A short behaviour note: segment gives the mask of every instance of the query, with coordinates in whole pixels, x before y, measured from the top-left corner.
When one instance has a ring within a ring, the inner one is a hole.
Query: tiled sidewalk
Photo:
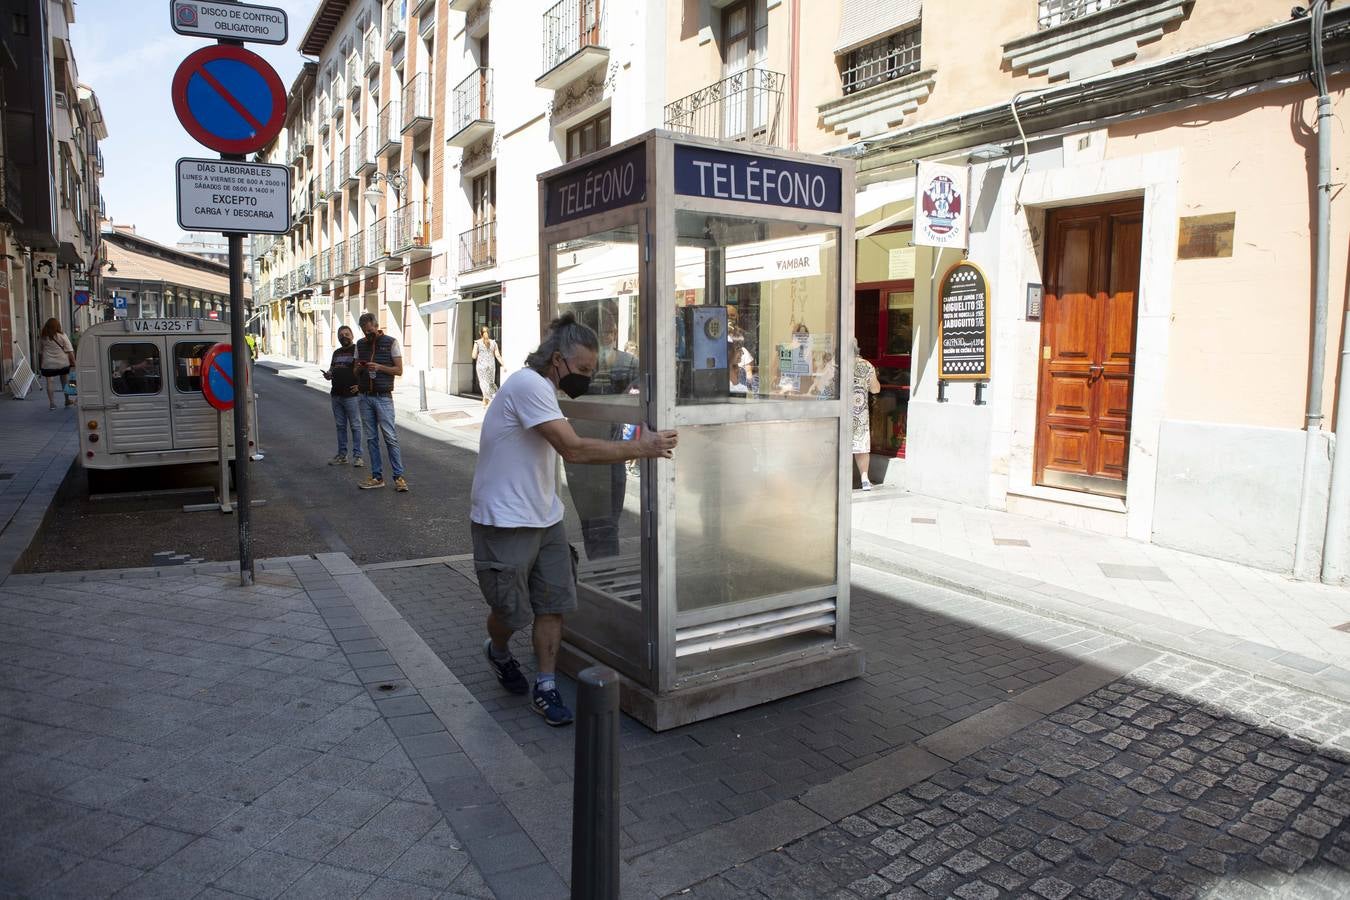
[[[404,682],[392,696],[362,678],[363,647],[340,647],[327,617],[351,616],[320,563],[305,558],[261,565],[255,586],[240,589],[231,565],[49,576],[12,576],[0,585],[0,802],[0,895],[43,897],[388,897],[493,897],[489,885],[429,792],[430,777],[406,708],[420,701]]]
[[[0,578],[8,574],[27,547],[46,513],[50,502],[68,472],[77,448],[75,409],[59,407],[51,411],[38,384],[27,400],[15,400],[7,395],[0,395]]]
[[[1338,631],[1336,626],[1350,626],[1350,589],[1300,582],[1279,574],[1131,540],[1066,528],[1049,522],[988,509],[979,509],[881,487],[866,495],[855,492],[853,510],[855,550],[871,548],[876,555],[887,555],[887,542],[902,543],[926,556],[935,574],[953,576],[1006,573],[1079,593],[1084,601],[1098,600],[1231,635],[1253,644],[1344,667],[1350,659],[1350,627]]]

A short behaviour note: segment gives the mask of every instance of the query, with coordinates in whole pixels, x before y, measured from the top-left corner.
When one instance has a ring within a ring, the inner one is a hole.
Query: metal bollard
[[[418,372],[419,378],[419,411],[425,412],[428,410],[427,399],[425,374],[425,370],[419,368]]]
[[[597,666],[585,669],[578,675],[572,841],[571,896],[574,900],[608,900],[619,897],[619,768],[618,745],[619,719],[619,676],[612,669]]]

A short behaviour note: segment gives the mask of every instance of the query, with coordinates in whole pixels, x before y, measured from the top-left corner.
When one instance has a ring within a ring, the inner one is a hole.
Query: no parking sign
[[[235,394],[232,349],[229,343],[218,343],[209,349],[203,357],[201,373],[201,386],[204,397],[211,406],[220,411],[233,410]]]

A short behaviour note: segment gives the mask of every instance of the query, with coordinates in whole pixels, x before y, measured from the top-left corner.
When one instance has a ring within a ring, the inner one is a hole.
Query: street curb
[[[1143,611],[1067,588],[985,566],[855,529],[852,544],[853,563],[1082,627],[1086,627],[1147,647],[1249,674],[1255,678],[1301,690],[1344,703],[1350,703],[1350,670],[1193,624]]]

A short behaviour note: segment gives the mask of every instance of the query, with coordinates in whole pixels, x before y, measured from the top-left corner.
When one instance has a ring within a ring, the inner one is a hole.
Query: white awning
[[[834,52],[839,55],[895,31],[920,19],[922,0],[844,0],[837,43]]]

